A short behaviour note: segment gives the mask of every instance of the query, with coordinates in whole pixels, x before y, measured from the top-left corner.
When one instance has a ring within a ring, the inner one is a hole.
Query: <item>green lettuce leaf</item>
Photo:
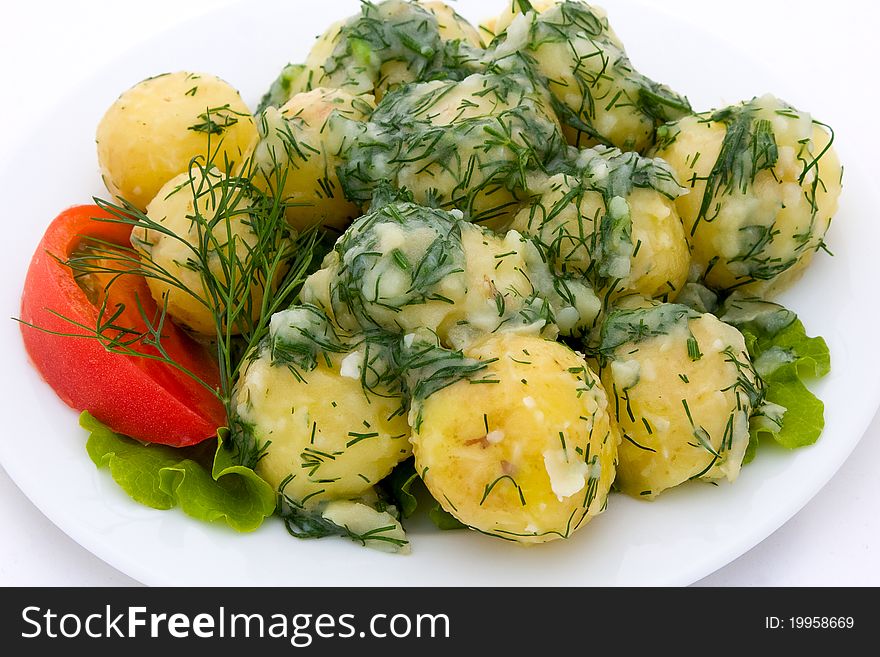
[[[403,518],[410,518],[418,508],[418,501],[413,491],[413,487],[419,479],[415,469],[413,459],[408,459],[394,468],[386,480],[390,496],[395,500]]]
[[[453,530],[466,528],[467,526],[441,507],[439,503],[435,502],[428,510],[428,515],[432,522],[441,530]]]
[[[419,506],[419,497],[433,501],[428,508],[427,513],[432,522],[441,530],[448,530],[465,528],[466,526],[445,510],[432,498],[415,470],[414,459],[410,458],[399,464],[383,482],[389,495],[396,503],[403,518],[409,518],[414,514]]]
[[[208,522],[222,521],[240,533],[256,530],[266,517],[275,512],[276,492],[251,469],[236,464],[223,444],[227,431],[221,430],[216,443],[209,441],[190,448],[175,448],[154,444],[146,445],[112,431],[87,412],[82,412],[80,425],[90,433],[86,446],[89,456],[98,468],[107,467],[115,481],[137,502],[156,509],[169,509],[177,506],[191,517]]]
[[[739,329],[744,335],[747,348],[757,371],[765,385],[765,402],[753,418],[751,424],[751,440],[744,462],[750,461],[754,457],[760,438],[771,438],[784,447],[791,449],[814,444],[824,430],[824,404],[805,385],[804,380],[824,377],[831,369],[830,353],[824,338],[808,336],[802,323],[794,313],[777,304],[754,298],[739,298],[734,296],[727,301],[721,319]]]

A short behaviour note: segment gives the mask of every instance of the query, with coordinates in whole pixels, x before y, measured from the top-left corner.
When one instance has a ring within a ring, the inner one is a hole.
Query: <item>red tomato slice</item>
[[[84,332],[58,315],[88,327],[96,326],[99,310],[74,278],[72,270],[63,264],[83,243],[83,238],[94,238],[129,248],[130,225],[92,219],[113,217],[96,205],[74,206],[61,213],[48,228],[31,261],[25,282],[21,305],[22,333],[26,349],[38,371],[65,403],[78,410],[86,410],[115,431],[144,441],[176,446],[192,445],[215,435],[217,428],[226,424],[225,408],[215,395],[173,366],[156,360],[108,352],[97,339],[61,336],[46,332],[69,333]],[[114,312],[122,303],[126,309],[114,323],[141,332],[147,328],[138,309],[138,302],[148,317],[158,316],[158,308],[143,277],[125,273],[118,277],[107,293],[107,311]],[[166,319],[160,343],[173,360],[198,376],[215,390],[219,388],[219,367],[207,350]],[[153,347],[133,345],[140,353],[157,353]]]

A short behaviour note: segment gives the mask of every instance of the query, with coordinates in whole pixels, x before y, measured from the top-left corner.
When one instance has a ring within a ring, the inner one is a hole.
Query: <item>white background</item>
[[[685,21],[746,50],[787,82],[787,88],[809,89],[810,107],[803,107],[821,118],[832,117],[853,126],[864,125],[864,146],[867,151],[876,147],[880,50],[876,28],[880,21],[878,5],[854,0],[831,3],[810,1],[739,0],[735,3],[700,0],[664,0],[663,10],[681,15]],[[50,115],[47,111],[105,62],[167,27],[229,4],[233,0],[152,0],[143,3],[94,0],[86,2],[44,1],[5,3],[0,34],[0,109],[0,160],[16,150],[22,139],[40,124],[63,134],[63,112]],[[749,552],[698,584],[719,586],[785,585],[880,585],[880,509],[877,504],[880,457],[880,420],[875,419],[859,446],[830,483],[793,519]],[[0,469],[0,585],[131,585],[137,583],[97,559],[52,525]],[[28,441],[27,449],[38,448],[39,436],[0,435],[0,439]],[[218,39],[218,48],[240,47],[246,53],[246,45]],[[3,217],[7,230],[14,228],[15,217]],[[604,3],[613,15],[613,0]],[[299,2],[307,12],[310,2]],[[797,95],[787,99],[798,105]],[[2,348],[20,349],[16,343]]]

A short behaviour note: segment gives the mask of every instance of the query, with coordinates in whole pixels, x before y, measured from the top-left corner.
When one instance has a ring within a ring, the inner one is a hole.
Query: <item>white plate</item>
[[[654,585],[691,583],[735,558],[767,536],[801,508],[837,470],[868,425],[880,398],[880,353],[856,347],[871,343],[879,311],[863,301],[873,292],[874,268],[873,245],[880,242],[880,225],[871,220],[876,192],[866,178],[867,170],[842,139],[839,149],[847,168],[844,197],[829,241],[837,258],[821,257],[782,301],[800,313],[810,332],[825,335],[833,355],[833,373],[814,388],[826,404],[826,433],[816,446],[791,453],[766,448],[733,486],[690,485],[667,493],[651,504],[614,495],[605,514],[567,541],[524,550],[468,532],[438,532],[423,524],[410,529],[414,553],[406,558],[379,554],[340,540],[294,541],[278,522],[269,522],[255,534],[242,535],[194,521],[178,511],[156,512],[133,503],[86,455],[75,413],[62,404],[28,364],[14,322],[0,322],[0,337],[8,347],[2,397],[8,403],[5,440],[0,440],[0,461],[19,487],[52,521],[84,547],[128,575],[153,585]],[[246,9],[226,9],[172,30],[114,62],[59,107],[60,131],[42,130],[34,134],[3,179],[18,193],[5,201],[6,216],[28,216],[6,239],[2,301],[5,316],[15,315],[27,262],[46,224],[63,208],[103,194],[95,163],[93,133],[100,116],[120,92],[142,78],[168,70],[202,70],[218,74],[236,85],[253,106],[284,63],[303,58],[312,40],[331,20],[354,13],[356,1],[325,0],[305,14],[302,3],[247,2]],[[612,21],[639,69],[689,96],[695,107],[704,109],[784,87],[749,57],[657,11],[623,2],[607,2]],[[472,20],[497,13],[501,0],[492,0],[459,7]],[[810,108],[810,90],[797,90],[796,101]],[[847,126],[834,125],[845,136]]]

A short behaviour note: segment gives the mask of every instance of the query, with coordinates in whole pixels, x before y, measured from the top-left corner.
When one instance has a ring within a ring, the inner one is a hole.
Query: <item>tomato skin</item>
[[[84,332],[54,312],[88,327],[96,326],[99,311],[76,281],[70,268],[62,264],[80,244],[85,236],[128,247],[131,226],[116,222],[97,221],[92,218],[113,218],[96,205],[82,205],[66,209],[50,224],[31,261],[26,278],[21,303],[21,330],[26,349],[35,367],[63,401],[77,410],[86,410],[115,431],[143,441],[176,446],[192,445],[215,435],[217,428],[226,424],[225,409],[215,395],[172,366],[156,360],[107,352],[98,339],[59,336],[48,332],[77,333]],[[217,363],[203,347],[167,320],[163,327],[161,343],[170,356],[216,389],[220,386]],[[116,323],[142,331],[145,326],[135,303],[140,303],[150,318],[158,311],[144,278],[128,273],[111,286],[107,302],[108,310],[123,302],[127,309]],[[136,346],[143,353],[156,353],[154,349]]]

